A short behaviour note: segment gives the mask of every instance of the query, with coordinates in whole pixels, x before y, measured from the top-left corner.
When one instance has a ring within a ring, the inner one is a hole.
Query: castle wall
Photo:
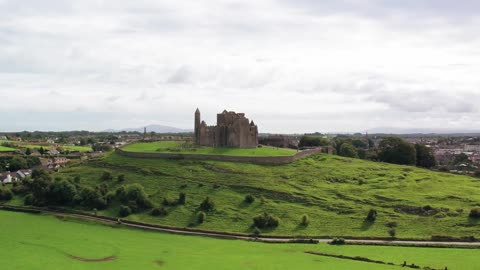
[[[287,164],[292,162],[306,157],[324,152],[324,148],[318,148],[301,151],[294,155],[290,156],[283,156],[261,157],[237,156],[215,155],[189,154],[167,153],[148,153],[130,152],[117,148],[116,152],[124,156],[138,158],[153,158],[176,159],[182,159],[205,160],[212,160],[234,162],[242,162],[264,164]]]

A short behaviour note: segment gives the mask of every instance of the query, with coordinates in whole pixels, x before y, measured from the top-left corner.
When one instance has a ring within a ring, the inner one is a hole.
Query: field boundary
[[[151,158],[174,159],[184,159],[207,160],[225,161],[234,162],[245,162],[249,163],[270,164],[287,164],[292,162],[306,157],[324,152],[324,148],[320,147],[318,148],[303,150],[299,152],[294,155],[288,156],[233,156],[225,155],[203,154],[170,153],[157,153],[135,152],[126,151],[118,147],[115,151],[120,154],[124,156],[138,158]]]
[[[327,243],[331,242],[332,238],[328,236],[322,237],[313,237],[304,236],[300,237],[267,235],[255,236],[247,234],[223,232],[175,227],[150,224],[103,216],[98,216],[76,211],[65,211],[65,209],[51,207],[47,208],[0,205],[0,210],[37,214],[46,213],[44,214],[62,215],[86,220],[90,220],[102,223],[115,224],[122,225],[129,228],[177,234],[209,237],[216,238],[238,240],[255,241],[269,243],[297,243],[308,244]],[[440,242],[424,240],[387,240],[384,238],[357,238],[346,239],[346,244],[357,245],[372,245],[391,246],[414,247],[454,248],[480,248],[480,242],[474,242],[444,241]]]

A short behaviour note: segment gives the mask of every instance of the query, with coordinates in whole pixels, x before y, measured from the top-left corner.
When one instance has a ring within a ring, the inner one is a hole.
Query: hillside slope
[[[102,183],[100,177],[105,169],[114,175],[125,174],[126,180],[121,184],[114,180],[107,183],[110,191],[123,184],[141,183],[154,203],[159,206],[164,198],[177,198],[180,191],[187,194],[186,205],[167,207],[169,214],[164,217],[153,217],[147,212],[130,215],[128,219],[151,223],[186,227],[194,221],[198,206],[206,196],[210,196],[216,204],[216,210],[208,214],[205,223],[194,227],[202,229],[247,233],[252,232],[252,218],[265,211],[279,217],[281,223],[276,229],[263,231],[261,233],[282,235],[349,236],[365,236],[388,237],[387,223],[395,222],[397,238],[429,238],[433,235],[472,236],[480,237],[480,222],[468,218],[469,209],[480,206],[480,180],[474,178],[430,171],[411,167],[372,162],[329,155],[317,155],[286,165],[261,165],[212,161],[145,159],[129,158],[113,153],[100,159],[68,168],[58,174],[62,177],[80,176],[82,185],[96,185]],[[365,217],[372,207],[379,213],[375,222],[366,222]],[[118,205],[98,213],[117,217]],[[311,220],[308,226],[299,225],[303,214],[307,214]],[[251,204],[244,203],[246,194],[253,194],[257,199]]]

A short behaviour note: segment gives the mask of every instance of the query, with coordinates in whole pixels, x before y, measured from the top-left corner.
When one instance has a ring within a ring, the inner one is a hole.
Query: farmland
[[[247,149],[222,147],[206,147],[192,146],[191,144],[180,141],[160,141],[156,142],[141,142],[128,145],[122,149],[129,152],[162,153],[171,153],[194,154],[210,154],[219,155],[242,156],[289,156],[293,155],[298,151],[291,149],[270,147],[266,146],[252,149],[246,148]]]
[[[0,152],[11,152],[16,151],[16,149],[11,147],[1,146],[0,144]]]
[[[476,263],[480,250],[476,249],[448,249],[363,246],[332,246],[325,244],[310,245],[304,244],[270,244],[233,240],[224,240],[192,236],[183,236],[129,229],[113,225],[102,225],[60,216],[39,215],[0,211],[0,239],[4,252],[0,253],[2,268],[9,269],[178,269],[347,269],[369,269],[378,270],[399,269],[399,267],[306,254],[305,250],[352,256],[361,256],[393,263],[398,265],[406,261],[418,265],[439,268],[470,270],[476,269]],[[31,230],[34,223],[35,230]]]

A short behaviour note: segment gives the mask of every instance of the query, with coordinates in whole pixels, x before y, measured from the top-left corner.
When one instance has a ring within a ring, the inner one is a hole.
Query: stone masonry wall
[[[116,152],[120,154],[128,157],[143,158],[154,158],[177,159],[215,160],[219,161],[240,162],[246,162],[264,164],[285,164],[290,163],[296,160],[301,159],[314,154],[322,153],[323,148],[319,148],[304,150],[299,152],[294,155],[290,156],[280,156],[264,157],[242,156],[211,155],[201,154],[190,154],[168,153],[148,153],[130,152],[117,148]]]

